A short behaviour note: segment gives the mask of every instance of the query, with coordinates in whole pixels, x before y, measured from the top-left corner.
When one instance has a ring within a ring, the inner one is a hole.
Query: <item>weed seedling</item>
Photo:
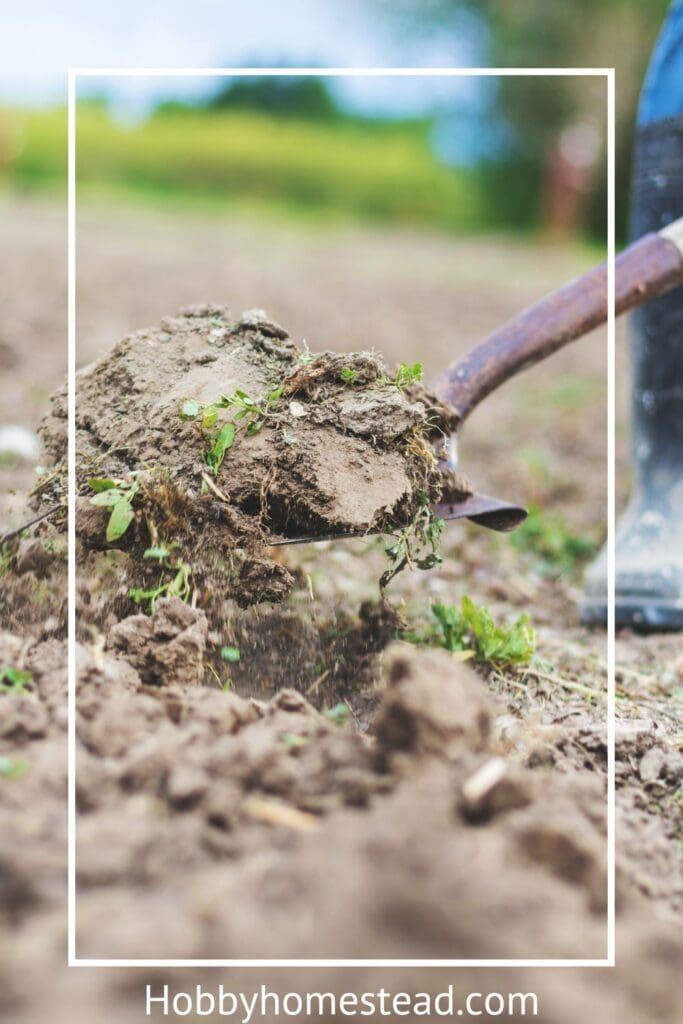
[[[111,509],[106,531],[106,539],[108,543],[112,543],[121,538],[126,532],[134,517],[133,501],[139,490],[139,484],[137,480],[133,479],[129,481],[115,478],[94,478],[88,481],[89,488],[97,493],[90,500],[91,504],[97,507],[105,507]]]
[[[537,506],[532,506],[524,523],[511,534],[511,543],[519,551],[532,553],[540,559],[539,569],[543,575],[560,575],[573,573],[596,553],[596,544],[591,538],[574,535],[561,519],[542,513]]]
[[[271,414],[271,406],[279,400],[282,394],[282,386],[269,392],[263,402],[259,404],[244,391],[238,389],[231,395],[222,395],[219,401],[214,403],[202,404],[194,400],[188,400],[181,407],[180,418],[186,421],[199,421],[203,435],[208,442],[208,447],[202,453],[202,460],[215,478],[218,474],[227,451],[232,447],[236,433],[236,424],[244,421],[247,435],[252,435],[261,430],[267,417]],[[217,426],[221,410],[233,410],[234,414],[231,421],[221,426]]]
[[[323,713],[325,718],[337,725],[341,726],[345,725],[348,720],[350,712],[348,705],[342,702],[340,702]]]
[[[409,384],[415,381],[421,381],[423,376],[423,367],[421,363],[408,364],[402,363],[398,366],[394,379],[387,376],[383,377],[383,383],[387,385],[392,385],[401,390]]]
[[[298,362],[301,366],[305,366],[310,364],[316,358],[311,352],[305,339],[303,342],[304,350],[298,358]]]
[[[353,384],[357,378],[358,372],[350,367],[343,367],[340,372],[341,379],[347,384]]]
[[[535,637],[528,614],[523,614],[507,627],[496,625],[487,609],[477,605],[465,594],[459,608],[451,605],[433,604],[431,610],[437,624],[423,633],[406,635],[405,639],[415,643],[426,643],[442,647],[452,653],[467,653],[478,661],[499,667],[527,664],[533,656],[535,649]]]
[[[17,778],[24,774],[27,768],[27,763],[21,759],[4,756],[0,756],[0,777],[10,779]]]
[[[0,692],[11,693],[25,693],[27,687],[33,680],[32,674],[28,671],[23,671],[13,667],[6,667],[0,671]]]
[[[137,604],[149,601],[149,614],[154,614],[156,603],[160,597],[178,597],[186,604],[192,594],[190,581],[192,569],[190,565],[181,560],[174,562],[170,560],[168,548],[162,545],[146,549],[143,557],[154,559],[160,563],[162,570],[158,585],[153,589],[131,588],[128,595]],[[172,574],[169,580],[168,573]]]
[[[241,657],[239,648],[227,645],[221,648],[220,654],[222,660],[230,662],[239,662]]]
[[[399,534],[394,536],[393,542],[385,548],[385,552],[393,564],[380,578],[380,589],[384,590],[390,581],[406,566],[426,570],[431,569],[442,561],[439,550],[444,524],[444,520],[433,513],[426,493],[420,491],[418,509],[413,518]]]

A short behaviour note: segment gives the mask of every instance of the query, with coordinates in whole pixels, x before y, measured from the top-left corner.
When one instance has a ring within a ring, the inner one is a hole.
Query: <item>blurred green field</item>
[[[458,230],[481,228],[488,220],[484,192],[476,174],[439,165],[429,149],[427,122],[381,123],[352,120],[329,123],[279,118],[253,111],[159,111],[144,122],[130,126],[114,122],[101,104],[82,104],[77,115],[77,167],[79,190],[115,190],[176,200],[273,205],[303,212],[324,212],[357,218]],[[27,189],[63,186],[66,177],[65,110],[27,111],[5,109],[0,112],[0,149],[3,174],[10,186]]]

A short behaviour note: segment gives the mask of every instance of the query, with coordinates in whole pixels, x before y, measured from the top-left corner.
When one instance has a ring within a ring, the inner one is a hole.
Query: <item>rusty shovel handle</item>
[[[434,389],[440,398],[454,407],[463,421],[487,395],[517,373],[535,364],[607,320],[607,267],[603,264],[545,298],[504,325],[441,374],[434,383]],[[659,232],[646,235],[617,256],[615,280],[616,316],[683,284],[683,218]]]

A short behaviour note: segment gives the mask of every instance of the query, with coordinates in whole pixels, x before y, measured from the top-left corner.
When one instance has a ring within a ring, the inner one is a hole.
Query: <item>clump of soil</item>
[[[187,566],[194,598],[203,607],[228,596],[242,606],[285,598],[294,581],[288,566],[267,548],[272,536],[384,533],[407,525],[444,491],[432,446],[455,426],[454,413],[438,403],[416,380],[405,388],[393,382],[382,359],[373,352],[314,355],[297,347],[284,330],[260,311],[251,311],[235,321],[222,306],[191,307],[154,328],[136,332],[120,341],[105,358],[79,372],[77,402],[77,471],[79,556],[84,576],[102,581],[110,575],[100,553],[120,548],[131,556],[117,565],[115,575],[126,586],[110,588],[108,609],[118,616],[130,610],[130,587],[150,590],[170,579],[171,567]],[[92,479],[136,481],[135,518],[123,536],[108,545],[104,538],[111,508],[93,507]],[[41,431],[46,448],[58,460],[64,451],[65,402],[61,393]],[[102,621],[101,596],[81,594],[86,618]],[[173,554],[163,569],[143,557],[146,549],[163,545]],[[212,460],[211,453],[220,429],[232,423],[229,447]],[[207,406],[212,408],[211,423],[204,415]]]

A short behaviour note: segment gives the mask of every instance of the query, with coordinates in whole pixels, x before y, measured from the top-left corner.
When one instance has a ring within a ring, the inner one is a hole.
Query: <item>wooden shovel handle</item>
[[[587,333],[607,320],[607,267],[602,265],[550,295],[500,328],[439,376],[433,386],[439,398],[454,406],[463,421],[486,396],[514,375],[544,359],[568,343]],[[648,234],[621,253],[616,260],[616,316],[683,284],[683,221],[678,221],[660,233]]]

